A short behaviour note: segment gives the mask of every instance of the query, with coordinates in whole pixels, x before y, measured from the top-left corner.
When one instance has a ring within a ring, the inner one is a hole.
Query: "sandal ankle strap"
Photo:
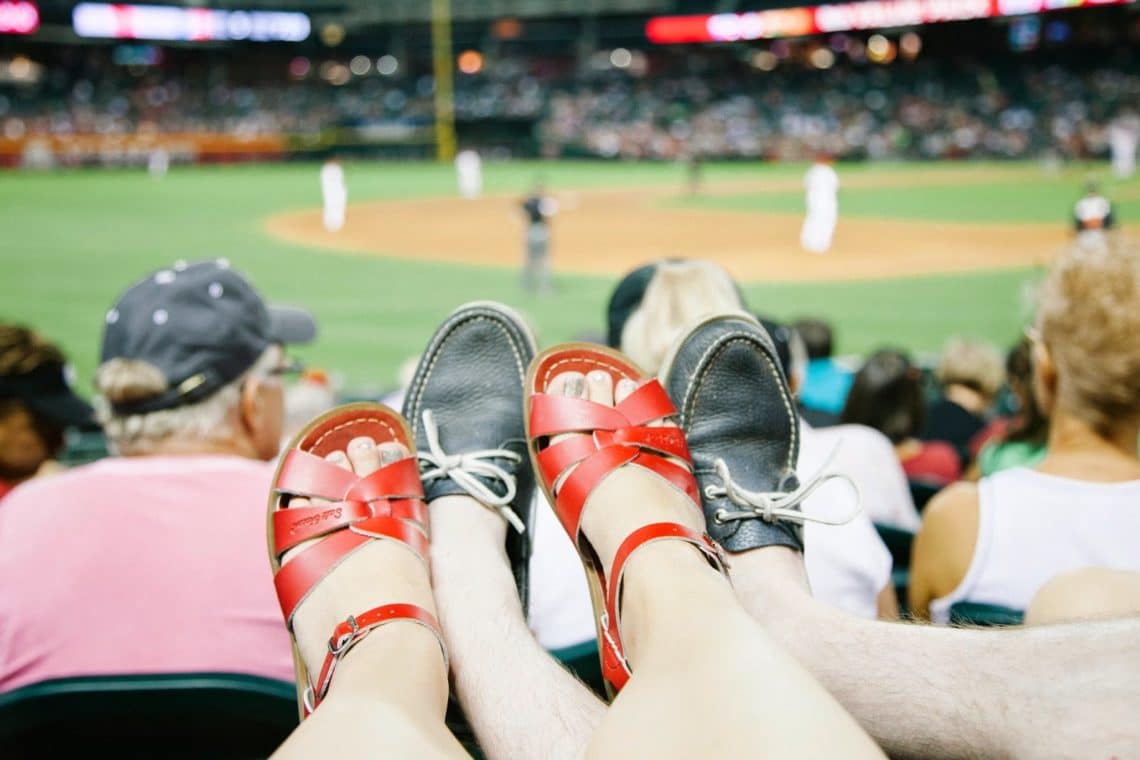
[[[370,609],[358,615],[352,615],[335,627],[328,643],[328,652],[315,683],[310,683],[304,693],[303,704],[306,718],[312,713],[325,697],[337,665],[356,644],[378,627],[392,622],[407,621],[421,625],[431,631],[436,637],[443,653],[445,670],[449,667],[448,653],[439,624],[434,615],[417,605],[397,603],[384,605]]]
[[[598,644],[603,650],[602,664],[605,677],[618,689],[622,688],[628,680],[632,672],[624,651],[620,628],[620,607],[623,577],[629,559],[639,549],[653,542],[665,540],[679,540],[696,546],[714,568],[727,577],[727,563],[721,548],[706,534],[698,532],[678,523],[662,522],[645,525],[630,533],[618,547],[608,578],[603,623],[604,643]]]

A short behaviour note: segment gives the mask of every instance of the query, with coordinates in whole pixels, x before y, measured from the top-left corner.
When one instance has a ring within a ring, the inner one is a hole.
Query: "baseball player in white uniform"
[[[1078,240],[1081,244],[1092,244],[1103,240],[1107,232],[1113,228],[1114,222],[1113,211],[1111,202],[1099,193],[1098,187],[1094,183],[1090,183],[1087,187],[1086,194],[1074,204],[1074,225]]]
[[[320,180],[323,204],[323,222],[327,231],[334,232],[339,230],[344,226],[347,198],[347,190],[342,166],[336,158],[330,158],[322,166],[320,172]]]
[[[482,171],[481,158],[475,150],[465,149],[456,154],[455,165],[460,195],[465,199],[474,199],[480,197],[482,190]]]
[[[838,199],[839,179],[828,158],[820,157],[807,172],[804,181],[806,192],[806,214],[801,231],[800,239],[801,247],[810,252],[821,254],[826,253],[831,246],[838,215]]]
[[[148,155],[147,169],[150,176],[156,179],[160,179],[166,176],[169,169],[170,157],[166,150],[162,148],[157,148]]]
[[[1110,124],[1108,134],[1113,172],[1118,179],[1129,179],[1135,174],[1137,146],[1140,141],[1140,117],[1134,114],[1125,114],[1118,117]]]

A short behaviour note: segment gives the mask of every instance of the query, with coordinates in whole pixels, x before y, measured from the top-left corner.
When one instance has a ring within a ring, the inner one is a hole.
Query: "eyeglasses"
[[[271,369],[266,373],[272,377],[280,377],[287,376],[294,377],[299,376],[305,371],[306,367],[304,363],[293,357],[284,357],[282,364]]]

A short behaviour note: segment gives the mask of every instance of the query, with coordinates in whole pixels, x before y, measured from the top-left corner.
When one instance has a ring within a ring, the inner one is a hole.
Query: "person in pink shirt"
[[[264,503],[283,426],[283,344],[311,341],[316,331],[311,315],[299,310],[267,306],[246,280],[221,259],[162,270],[133,285],[106,315],[101,364],[96,376],[98,412],[115,457],[48,478],[29,482],[11,492],[0,505],[0,692],[49,679],[74,676],[135,673],[230,672],[293,680],[292,656],[263,548],[265,538]]]

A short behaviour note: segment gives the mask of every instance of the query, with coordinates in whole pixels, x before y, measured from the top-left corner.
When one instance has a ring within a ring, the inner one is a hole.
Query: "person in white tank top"
[[[1140,571],[1140,553],[1137,549],[1137,538],[1140,534],[1140,480],[1111,483],[1093,483],[1044,473],[1027,468],[1012,468],[984,479],[977,485],[978,513],[977,536],[972,559],[964,578],[950,594],[930,601],[930,616],[935,623],[948,623],[950,606],[960,601],[980,602],[1024,611],[1037,591],[1056,574],[1093,566]]]
[[[1136,550],[1140,527],[1140,461],[1136,456],[1140,427],[1140,247],[1124,241],[1107,241],[1094,245],[1076,245],[1058,259],[1042,287],[1036,326],[1026,332],[1033,341],[1034,392],[1050,423],[1047,457],[1033,469],[1019,468],[995,474],[977,483],[952,485],[930,502],[914,546],[909,593],[913,614],[948,623],[950,606],[959,601],[986,603],[1024,610],[1035,593],[1056,574],[1087,567],[1140,571],[1140,551]]]

